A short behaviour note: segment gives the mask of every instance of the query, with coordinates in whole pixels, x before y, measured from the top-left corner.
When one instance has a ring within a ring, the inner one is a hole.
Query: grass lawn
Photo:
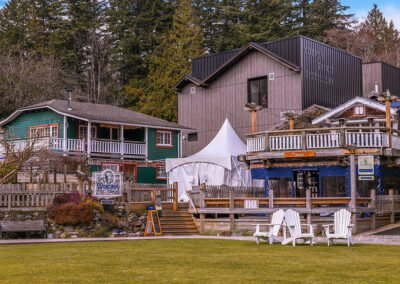
[[[331,247],[320,245],[312,247],[304,245],[295,247],[276,245],[270,246],[264,243],[257,246],[255,242],[205,239],[178,239],[174,240],[152,240],[108,242],[42,244],[18,245],[0,245],[0,283],[129,283],[169,282],[182,283],[332,283],[400,283],[400,246],[368,245],[359,245],[349,248],[343,245]]]

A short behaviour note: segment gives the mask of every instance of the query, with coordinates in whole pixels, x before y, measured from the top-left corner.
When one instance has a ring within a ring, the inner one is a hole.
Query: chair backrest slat
[[[351,219],[351,214],[348,210],[344,209],[341,209],[334,214],[334,234],[342,234],[346,235],[348,232],[348,226],[350,225]]]
[[[273,213],[272,217],[271,224],[280,224],[278,225],[274,225],[273,228],[272,233],[274,236],[278,236],[279,231],[285,215],[284,211],[281,209]]]
[[[291,209],[288,209],[285,213],[285,221],[287,225],[288,227],[289,225],[289,231],[293,238],[294,237],[300,235],[301,235],[301,229],[300,218],[299,213]]]

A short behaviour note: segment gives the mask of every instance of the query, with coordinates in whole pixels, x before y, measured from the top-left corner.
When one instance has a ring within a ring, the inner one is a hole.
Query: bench
[[[47,236],[47,229],[45,224],[43,220],[36,220],[34,221],[0,221],[0,239],[2,238],[2,234],[8,232],[43,232],[43,237],[46,238]]]

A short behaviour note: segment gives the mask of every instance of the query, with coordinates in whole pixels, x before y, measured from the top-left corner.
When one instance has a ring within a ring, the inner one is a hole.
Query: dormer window
[[[365,114],[365,107],[363,106],[355,106],[354,109],[354,116],[364,116]]]

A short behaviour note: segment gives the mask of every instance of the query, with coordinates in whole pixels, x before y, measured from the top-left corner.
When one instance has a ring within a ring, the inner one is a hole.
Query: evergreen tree
[[[147,81],[146,95],[141,98],[140,106],[140,110],[148,114],[173,121],[177,121],[177,94],[172,88],[182,77],[190,72],[191,65],[190,62],[192,58],[197,57],[203,54],[202,39],[201,29],[190,0],[181,0],[174,14],[171,30],[166,35],[158,49],[154,53],[151,58],[152,63]]]

